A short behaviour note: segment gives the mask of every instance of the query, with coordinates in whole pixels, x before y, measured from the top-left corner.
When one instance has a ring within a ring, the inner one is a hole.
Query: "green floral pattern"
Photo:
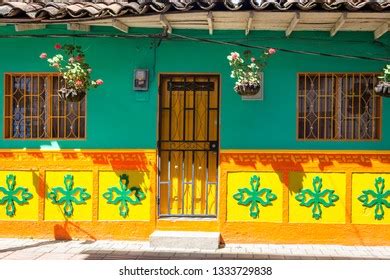
[[[28,189],[22,186],[15,188],[16,184],[16,176],[12,174],[8,174],[10,175],[6,175],[6,182],[7,188],[0,186],[0,205],[6,204],[6,214],[10,217],[14,217],[16,210],[15,203],[19,205],[23,205],[28,203],[28,200],[34,196],[28,192]]]
[[[334,190],[326,189],[321,191],[322,185],[322,177],[317,176],[313,179],[312,183],[314,191],[310,189],[302,189],[295,197],[297,201],[299,201],[301,206],[312,207],[312,217],[318,221],[322,216],[322,212],[321,205],[325,207],[335,206],[334,202],[336,202],[340,197],[334,193]]]
[[[146,196],[144,192],[138,187],[134,186],[130,188],[128,187],[129,181],[128,175],[122,174],[120,177],[119,183],[120,187],[115,186],[109,187],[107,192],[103,194],[103,198],[107,199],[107,203],[116,205],[119,204],[119,214],[124,218],[128,216],[129,210],[128,204],[134,205],[141,204],[141,202]]]
[[[91,198],[90,194],[87,193],[85,188],[79,187],[73,188],[74,183],[74,179],[72,175],[68,174],[64,176],[64,182],[65,188],[60,186],[55,187],[48,193],[48,197],[52,202],[54,204],[60,205],[64,204],[64,215],[67,217],[72,217],[74,210],[73,203],[77,205],[85,204],[87,199]]]
[[[260,188],[260,176],[253,175],[250,180],[251,189],[245,188],[239,188],[237,193],[233,195],[233,198],[238,201],[238,204],[246,206],[250,205],[250,216],[255,219],[259,217],[260,212],[259,205],[264,206],[272,205],[272,201],[277,199],[277,195],[273,194],[271,189],[265,188]]]
[[[385,186],[385,179],[381,177],[379,177],[375,179],[374,187],[375,185],[376,192],[372,190],[363,190],[363,194],[358,197],[358,200],[363,203],[363,206],[368,207],[370,208],[375,206],[375,214],[374,218],[377,220],[382,220],[384,216],[384,210],[383,206],[390,208],[390,203],[387,198],[390,198],[390,190],[388,190],[384,192]]]

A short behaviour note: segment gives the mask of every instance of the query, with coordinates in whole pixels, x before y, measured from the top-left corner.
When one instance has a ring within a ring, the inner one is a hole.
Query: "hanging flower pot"
[[[55,68],[62,76],[63,82],[63,86],[58,90],[58,94],[62,100],[70,102],[78,102],[83,100],[90,88],[95,88],[103,84],[102,79],[92,80],[89,74],[93,71],[85,61],[85,56],[80,46],[68,45],[61,46],[60,44],[56,44],[54,48],[57,50],[62,51],[66,57],[61,54],[56,54],[54,57],[47,59],[49,66]],[[48,54],[42,53],[40,56],[41,59],[46,59]]]
[[[62,100],[68,101],[71,102],[78,102],[84,99],[86,95],[86,91],[84,90],[78,90],[74,88],[70,88],[62,87],[59,91],[58,89],[58,94]]]
[[[260,91],[261,87],[261,85],[259,84],[254,84],[245,83],[234,86],[234,90],[236,91],[236,93],[242,96],[251,96],[255,95]]]
[[[377,86],[376,85],[374,89],[376,93],[376,94],[383,97],[390,97],[390,83],[388,82],[386,82],[380,81]]]
[[[377,95],[384,97],[390,97],[390,65],[388,65],[382,70],[384,71],[383,76],[379,76],[379,81],[377,85],[375,86],[374,91],[375,91]]]
[[[257,59],[253,57],[250,51],[245,51],[243,59],[238,52],[232,52],[227,58],[232,69],[231,74],[231,78],[237,79],[234,88],[236,93],[242,96],[253,96],[257,94],[260,90],[263,83],[261,73],[266,65],[266,60],[277,51],[271,48],[262,53],[262,55]]]

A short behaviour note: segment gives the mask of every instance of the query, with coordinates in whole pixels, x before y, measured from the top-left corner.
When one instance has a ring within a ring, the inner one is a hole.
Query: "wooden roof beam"
[[[168,33],[172,33],[172,27],[168,20],[167,19],[164,14],[161,14],[160,17],[160,22],[162,26],[166,29]]]
[[[285,32],[285,36],[287,37],[291,36],[290,35],[293,31],[300,20],[300,13],[298,12],[296,12],[288,27]]]
[[[252,11],[250,11],[249,14],[247,21],[247,23],[245,31],[245,35],[247,36],[252,28],[253,19],[254,15],[254,12]]]
[[[213,15],[211,11],[209,11],[207,17],[208,27],[209,31],[209,35],[213,35]]]
[[[113,19],[111,24],[112,24],[113,27],[122,32],[127,33],[128,33],[129,26],[121,21],[117,19]]]
[[[384,23],[377,28],[374,32],[374,37],[376,41],[378,39],[386,33],[388,32],[389,28],[389,24],[385,22],[386,23]]]
[[[24,31],[35,30],[45,29],[46,27],[46,25],[44,24],[15,24],[15,31],[18,32]]]
[[[345,11],[336,22],[335,24],[330,31],[330,36],[332,37],[336,35],[336,34],[344,24],[347,18],[347,14]]]
[[[79,31],[88,32],[90,31],[90,26],[85,24],[75,23],[71,23],[67,24],[67,30],[75,31]]]

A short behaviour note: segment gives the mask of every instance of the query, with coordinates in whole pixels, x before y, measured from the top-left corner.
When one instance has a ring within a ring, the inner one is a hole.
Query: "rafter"
[[[120,31],[125,32],[123,33],[128,33],[129,26],[124,23],[121,21],[117,19],[113,19],[112,22],[112,26]]]
[[[378,27],[374,32],[374,36],[375,40],[379,39],[382,36],[386,33],[387,33],[389,29],[389,25],[388,23],[384,23]]]
[[[293,31],[300,20],[300,13],[298,12],[296,12],[288,27],[285,32],[286,37],[289,37],[290,35]]]
[[[46,29],[46,25],[44,24],[16,24],[15,27],[15,31],[18,32],[32,30]]]
[[[250,11],[247,21],[247,23],[245,31],[245,33],[246,37],[249,33],[252,27],[253,18],[254,16],[254,12],[252,11]]]
[[[212,35],[213,33],[213,15],[211,11],[209,11],[207,16],[207,20],[208,24],[209,34]]]
[[[71,23],[67,24],[67,29],[73,31],[80,31],[89,32],[90,30],[90,26],[88,25],[77,23]]]
[[[166,29],[167,29],[168,34],[169,33],[172,33],[172,27],[168,20],[167,19],[164,14],[161,14],[160,17],[160,22],[162,26]]]
[[[344,24],[347,18],[347,13],[344,12],[336,22],[335,24],[330,31],[330,36],[332,37],[336,35],[336,34]]]

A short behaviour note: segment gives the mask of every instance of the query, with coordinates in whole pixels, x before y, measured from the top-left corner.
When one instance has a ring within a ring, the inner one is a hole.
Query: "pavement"
[[[133,241],[116,241],[102,240],[94,241],[76,240],[66,241],[52,240],[0,238],[0,260],[84,260],[124,260],[135,259],[140,260],[151,259],[163,260],[172,259],[239,259],[246,260],[250,259],[267,260],[311,260],[322,259],[326,260],[349,259],[390,259],[390,246],[353,246],[331,245],[310,245],[304,244],[284,245],[262,244],[228,244],[224,247],[216,250],[208,250],[161,248],[156,249],[149,246],[149,242]]]

